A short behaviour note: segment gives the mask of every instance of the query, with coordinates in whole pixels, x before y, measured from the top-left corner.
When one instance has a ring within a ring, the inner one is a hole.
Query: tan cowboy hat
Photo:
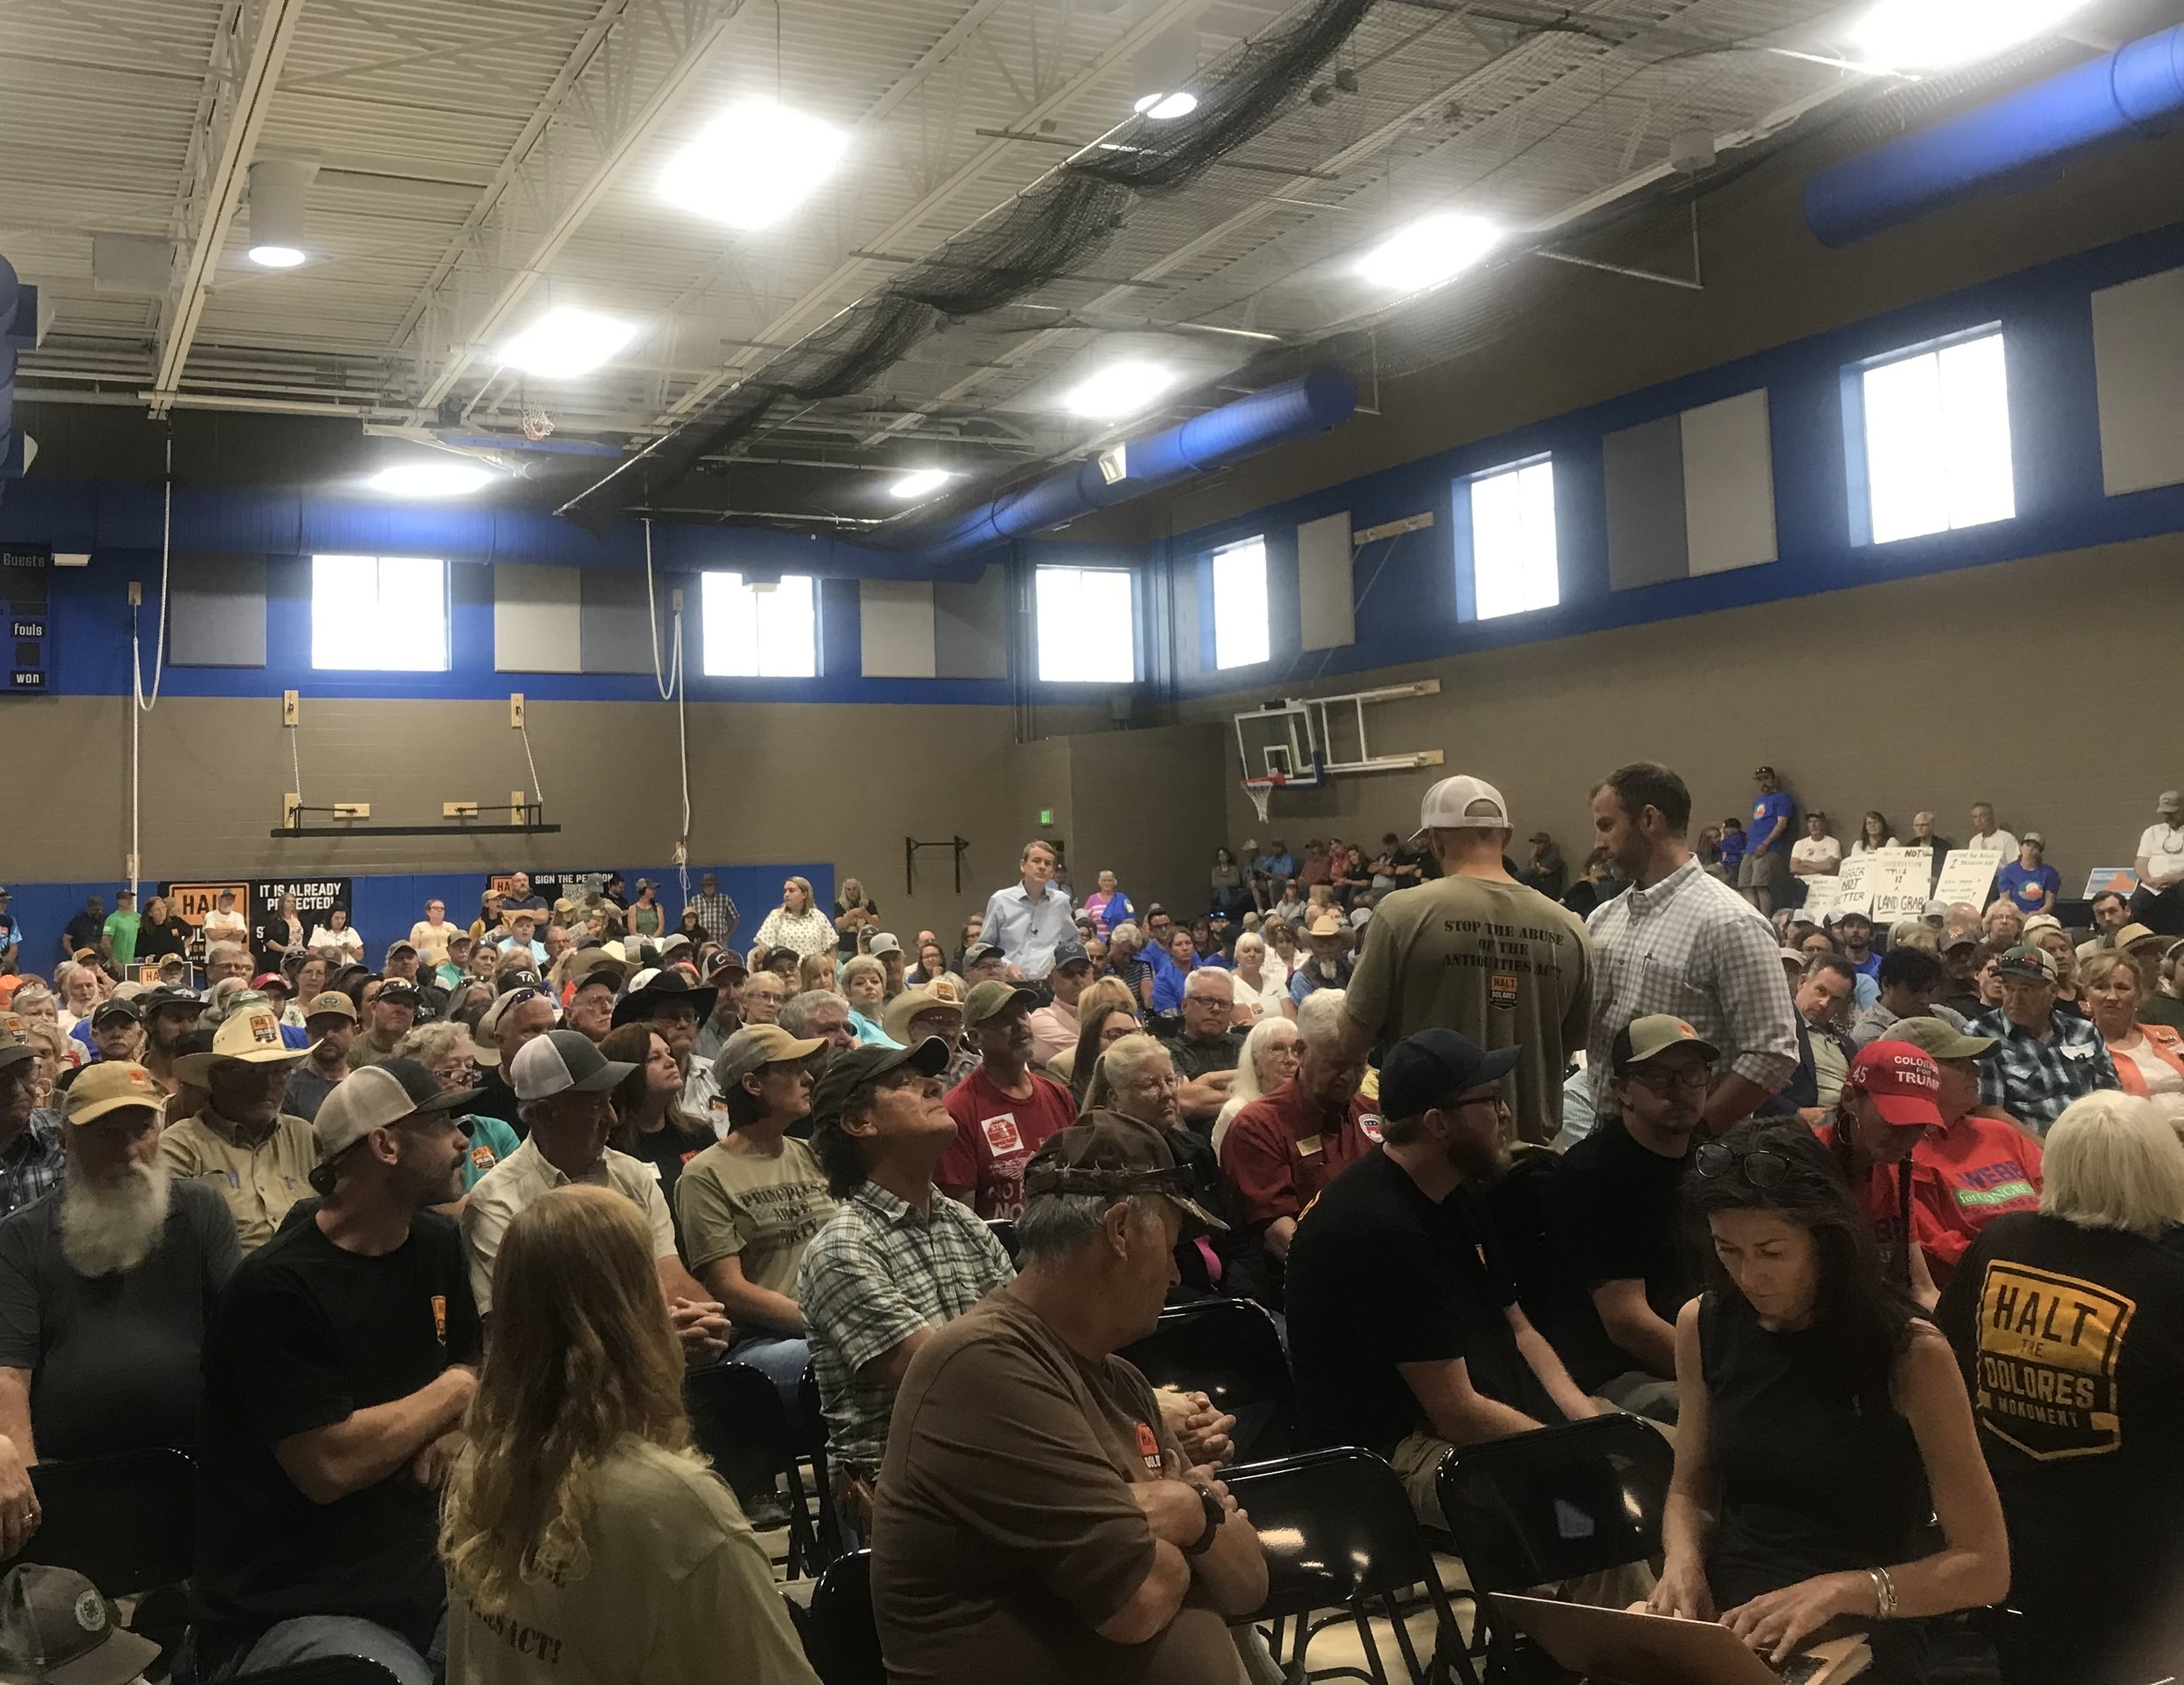
[[[173,1075],[181,1081],[200,1088],[206,1086],[211,1069],[224,1062],[295,1065],[308,1058],[308,1050],[288,1048],[281,1036],[280,1018],[266,1005],[253,1005],[230,1015],[218,1027],[211,1051],[183,1055],[173,1061]]]

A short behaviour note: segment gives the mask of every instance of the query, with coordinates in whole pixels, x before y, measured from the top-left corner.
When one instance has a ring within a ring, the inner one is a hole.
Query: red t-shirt
[[[1239,1110],[1223,1137],[1220,1166],[1239,1191],[1248,1221],[1263,1226],[1283,1217],[1297,1218],[1337,1172],[1368,1151],[1380,1139],[1377,1106],[1358,1094],[1345,1107],[1326,1108],[1307,1098],[1293,1080]]]
[[[972,1208],[986,1219],[1016,1219],[1024,1209],[1023,1178],[1025,1166],[1049,1136],[1075,1122],[1075,1106],[1068,1090],[1050,1078],[1029,1072],[1033,1093],[1021,1100],[1005,1094],[987,1078],[982,1067],[975,1069],[945,1096],[944,1104],[957,1125],[957,1140],[942,1155],[934,1178],[942,1187],[972,1188]]]
[[[1907,1246],[1917,1228],[1916,1164],[1875,1163],[1870,1166],[1862,1181],[1844,1165],[1856,1200],[1870,1219],[1885,1274],[1900,1287],[1909,1284],[1910,1265]],[[1833,1154],[1836,1150],[1836,1129],[1832,1122],[1820,1125],[1814,1132]],[[1907,1179],[1914,1185],[1907,1199],[1904,1185]]]
[[[1972,1115],[1943,1131],[1929,1131],[1914,1151],[1914,1222],[1920,1245],[1928,1255],[1938,1286],[1962,1257],[1980,1228],[2001,1215],[2038,1210],[2043,1149],[2036,1139],[1999,1119]]]

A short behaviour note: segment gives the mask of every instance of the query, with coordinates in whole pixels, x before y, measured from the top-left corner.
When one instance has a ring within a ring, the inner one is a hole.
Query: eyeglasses
[[[1702,1065],[1679,1070],[1636,1068],[1626,1073],[1625,1081],[1634,1081],[1656,1094],[1664,1094],[1678,1088],[1697,1091],[1705,1091],[1711,1081],[1711,1070]]]
[[[1724,1143],[1715,1143],[1700,1146],[1694,1157],[1694,1168],[1700,1176],[1720,1178],[1738,1173],[1750,1186],[1763,1189],[1776,1187],[1787,1177],[1792,1164],[1787,1156],[1772,1149],[1758,1148],[1739,1154]]]

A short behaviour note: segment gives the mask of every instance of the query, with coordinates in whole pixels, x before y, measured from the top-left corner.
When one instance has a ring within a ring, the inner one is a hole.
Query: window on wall
[[[1254,538],[1216,550],[1212,556],[1215,666],[1224,669],[1263,663],[1270,659],[1270,618],[1267,558],[1263,539]]]
[[[1485,620],[1557,605],[1559,590],[1552,460],[1543,459],[1496,469],[1469,480],[1471,556],[1469,618]]]
[[[1136,677],[1133,576],[1127,570],[1038,567],[1034,581],[1039,677],[1045,682],[1132,683]]]
[[[818,666],[815,583],[811,577],[789,575],[772,584],[747,581],[742,574],[708,572],[702,576],[702,627],[703,672],[709,677],[805,678],[815,676]]]
[[[1858,372],[1870,541],[1878,544],[2009,519],[2015,514],[2005,347],[2000,329],[1987,329],[1949,343],[1915,349],[1864,366]]]
[[[313,556],[311,611],[311,662],[314,668],[358,671],[446,671],[449,666],[447,568],[445,561],[434,558],[322,555]]]

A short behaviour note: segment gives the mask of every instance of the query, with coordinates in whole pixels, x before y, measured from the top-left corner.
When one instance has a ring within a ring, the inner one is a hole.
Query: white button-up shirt
[[[1075,934],[1072,904],[1067,892],[1050,883],[1035,901],[1020,883],[994,893],[986,907],[979,942],[998,946],[1026,978],[1044,978],[1053,967],[1054,948],[1062,939]]]
[[[475,1304],[480,1317],[491,1313],[493,1274],[499,1250],[508,1227],[516,1215],[549,1191],[571,1184],[572,1179],[545,1158],[534,1140],[526,1139],[515,1152],[494,1167],[470,1190],[462,1217],[461,1226]],[[655,1260],[677,1256],[672,1221],[655,1166],[608,1148],[599,1164],[580,1180],[588,1184],[612,1187],[631,1199],[647,1220]]]
[[[1799,1067],[1799,1049],[1792,998],[1782,964],[1780,945],[1770,922],[1737,892],[1704,871],[1695,855],[1650,888],[1633,888],[1595,908],[1587,924],[1594,950],[1593,1014],[1588,1045],[1588,1068],[1599,1074],[1597,1099],[1602,1116],[1613,1110],[1607,1082],[1614,1035],[1638,1017],[1666,1013],[1683,1019],[1721,1053],[1717,1069],[1744,1076],[1769,1093],[1780,1089]]]

